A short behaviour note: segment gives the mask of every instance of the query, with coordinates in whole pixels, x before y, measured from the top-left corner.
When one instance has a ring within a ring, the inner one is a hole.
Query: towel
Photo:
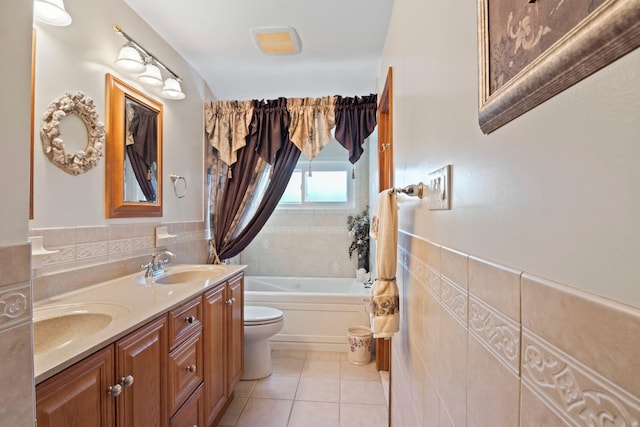
[[[371,292],[371,328],[375,338],[386,338],[390,337],[399,330],[399,294],[396,279],[398,224],[398,217],[397,194],[385,190],[378,195],[375,203],[370,230],[370,236],[377,241],[376,255],[377,277]]]

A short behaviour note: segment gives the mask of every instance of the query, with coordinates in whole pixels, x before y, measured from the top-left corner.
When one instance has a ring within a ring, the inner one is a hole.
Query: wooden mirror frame
[[[162,217],[162,151],[163,108],[162,104],[148,97],[141,92],[126,84],[110,74],[106,74],[106,140],[105,153],[106,163],[105,186],[105,216],[109,218]],[[125,97],[130,99],[157,113],[157,193],[156,202],[124,202],[125,122]]]

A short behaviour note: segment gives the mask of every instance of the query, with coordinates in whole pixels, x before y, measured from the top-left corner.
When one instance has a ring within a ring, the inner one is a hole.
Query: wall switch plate
[[[451,195],[450,191],[451,173],[451,165],[448,165],[428,174],[426,185],[426,199],[429,210],[451,210]]]

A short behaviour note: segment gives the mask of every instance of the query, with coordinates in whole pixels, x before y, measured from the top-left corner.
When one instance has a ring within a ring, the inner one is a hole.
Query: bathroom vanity
[[[36,414],[38,426],[104,426],[131,427],[215,426],[232,399],[234,389],[242,374],[243,364],[243,266],[175,266],[159,277],[147,278],[139,274],[101,284],[86,290],[59,297],[34,307],[36,390]],[[110,306],[122,308],[111,312]],[[112,320],[105,326],[106,319]]]

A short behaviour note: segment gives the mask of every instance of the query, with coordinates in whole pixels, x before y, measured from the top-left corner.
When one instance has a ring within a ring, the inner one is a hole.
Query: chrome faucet
[[[158,253],[152,253],[150,262],[141,266],[141,269],[146,270],[145,277],[156,276],[160,274],[164,273],[164,265],[168,263],[172,259],[177,256],[169,250],[164,250]]]

